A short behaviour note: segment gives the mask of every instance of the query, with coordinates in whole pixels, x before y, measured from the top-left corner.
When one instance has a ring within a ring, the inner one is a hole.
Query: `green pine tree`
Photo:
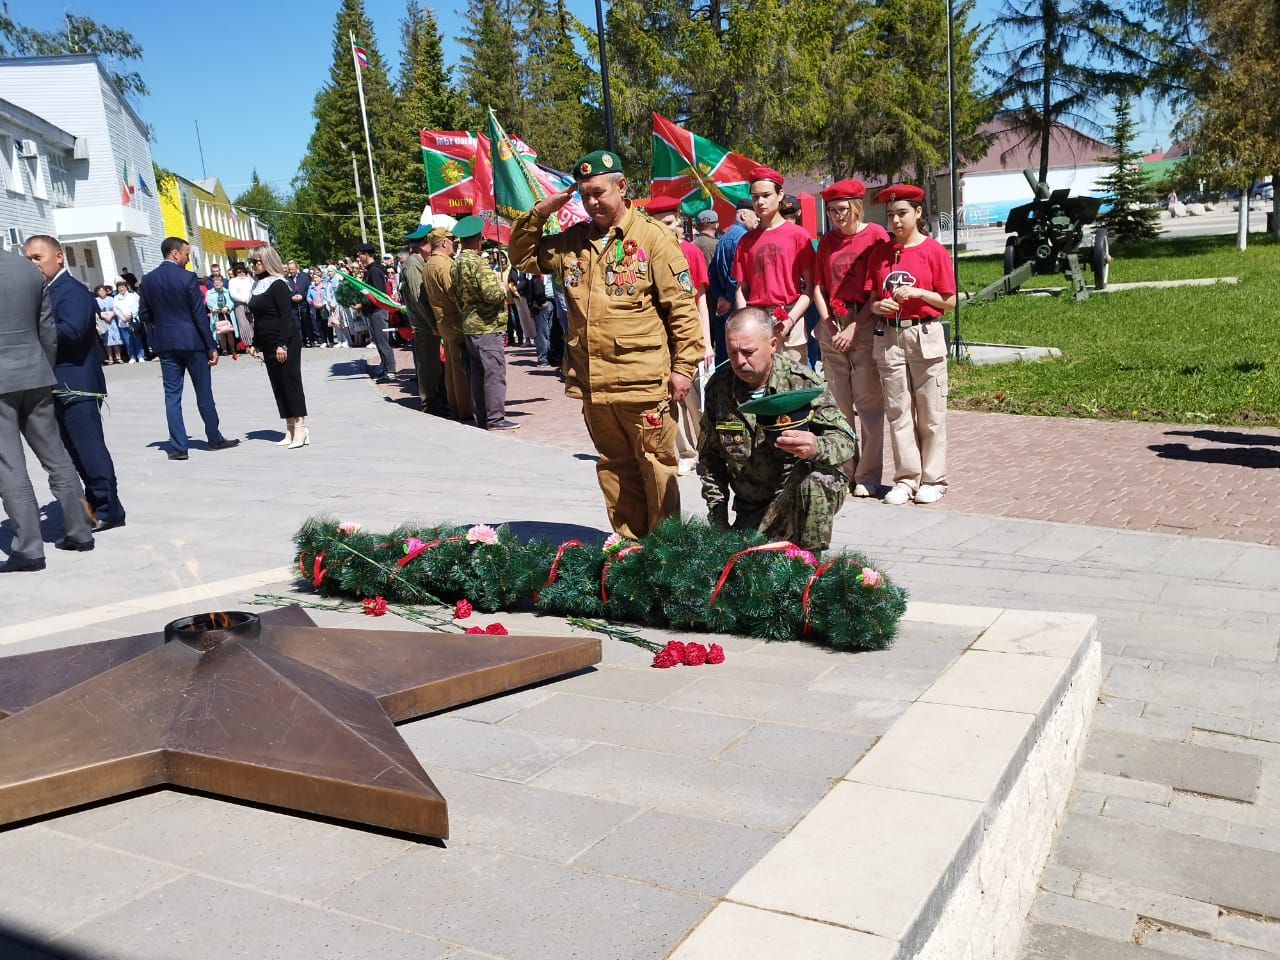
[[[279,243],[280,228],[284,215],[284,202],[278,193],[268,184],[261,180],[255,167],[252,172],[250,185],[233,200],[236,207],[253,215],[266,225],[274,242]]]
[[[326,213],[335,215],[309,217],[307,244],[316,244],[326,256],[349,251],[360,239],[351,153],[357,156],[372,244],[378,243],[355,72],[349,37],[351,33],[368,54],[369,68],[362,72],[371,139],[380,188],[392,164],[404,163],[404,150],[397,151],[396,101],[362,0],[343,0],[335,25],[329,81],[318,91],[313,112],[317,123],[303,160],[295,194],[299,213]],[[400,238],[389,225],[409,201],[399,193],[394,176],[390,178],[391,191],[381,198],[388,246],[393,249]]]
[[[594,72],[579,53],[574,41],[586,33],[586,27],[565,8],[564,0],[527,0],[521,42],[526,53],[525,69],[528,110],[524,129],[518,132],[539,154],[541,163],[566,171],[579,156],[605,145],[598,110],[592,105],[598,91]]]
[[[467,129],[483,131],[487,123],[487,110],[492,107],[508,132],[522,135],[527,122],[523,62],[519,48],[520,25],[514,0],[468,0],[459,41],[465,52],[461,59],[461,85],[466,104],[463,118]]]
[[[1101,192],[1112,201],[1112,209],[1099,218],[1099,223],[1107,228],[1109,240],[1119,244],[1155,239],[1160,233],[1159,208],[1144,206],[1151,198],[1151,188],[1140,166],[1141,153],[1133,149],[1134,130],[1129,99],[1122,97],[1118,102],[1109,138],[1113,166],[1111,172],[1099,182]]]

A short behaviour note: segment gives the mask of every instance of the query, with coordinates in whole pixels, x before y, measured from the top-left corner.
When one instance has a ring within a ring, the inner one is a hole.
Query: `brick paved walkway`
[[[1280,545],[1280,485],[1271,481],[1280,476],[1280,434],[1273,429],[1249,429],[1022,416],[954,411],[950,414],[950,492],[936,509],[969,513]],[[535,368],[532,349],[512,348],[508,353],[508,416],[521,424],[520,439],[585,455],[594,454],[581,419],[579,403],[567,398],[554,372]],[[399,389],[412,394],[412,384]]]

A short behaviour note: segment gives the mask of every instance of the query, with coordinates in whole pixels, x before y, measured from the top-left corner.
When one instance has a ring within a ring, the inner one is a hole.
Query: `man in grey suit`
[[[23,436],[48,474],[50,487],[61,506],[66,537],[56,545],[63,550],[84,551],[93,549],[94,543],[79,477],[60,436],[52,393],[55,382],[53,363],[56,352],[57,336],[51,303],[44,291],[44,278],[33,264],[15,253],[0,250],[0,503],[16,530],[8,561],[0,569],[4,572],[43,571],[45,564],[38,505],[27,470]]]

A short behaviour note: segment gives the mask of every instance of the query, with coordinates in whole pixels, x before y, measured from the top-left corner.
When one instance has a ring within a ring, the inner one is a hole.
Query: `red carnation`
[[[844,317],[849,313],[846,305],[842,299],[836,298],[832,298],[830,302],[831,313],[838,317]]]
[[[683,660],[684,665],[689,666],[700,666],[707,662],[708,652],[706,647],[699,643],[691,642],[686,645],[685,654]]]
[[[469,600],[464,598],[457,601],[454,613],[454,618],[459,620],[469,618],[473,612],[473,606]]]
[[[474,627],[470,627],[465,630],[465,633],[469,635],[485,635],[485,629],[481,627],[476,626]]]
[[[711,644],[706,656],[706,663],[714,665],[723,663],[725,660],[725,652],[720,644]]]
[[[673,640],[667,643],[665,650],[671,652],[675,657],[678,663],[683,663],[686,651],[686,644],[682,642]]]
[[[779,323],[784,323],[790,320],[790,316],[789,312],[785,307],[779,306],[772,311],[772,316],[775,321]]]
[[[656,668],[665,669],[673,667],[680,663],[673,651],[669,649],[664,649],[655,656],[651,666]]]
[[[484,631],[487,635],[500,636],[508,635],[508,630],[500,623],[496,622],[487,626]]]
[[[370,616],[379,617],[385,615],[388,611],[388,604],[383,596],[363,599],[363,611],[365,615]]]

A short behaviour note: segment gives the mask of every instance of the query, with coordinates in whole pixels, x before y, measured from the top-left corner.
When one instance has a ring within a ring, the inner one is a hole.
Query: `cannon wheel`
[[[1109,277],[1109,267],[1110,261],[1108,236],[1105,227],[1096,227],[1094,234],[1094,240],[1092,252],[1091,263],[1094,274],[1094,283],[1095,289],[1101,291],[1107,288]]]
[[[1004,253],[1004,271],[1006,275],[1012,274],[1017,267],[1016,258],[1016,238],[1011,236],[1007,238]]]

